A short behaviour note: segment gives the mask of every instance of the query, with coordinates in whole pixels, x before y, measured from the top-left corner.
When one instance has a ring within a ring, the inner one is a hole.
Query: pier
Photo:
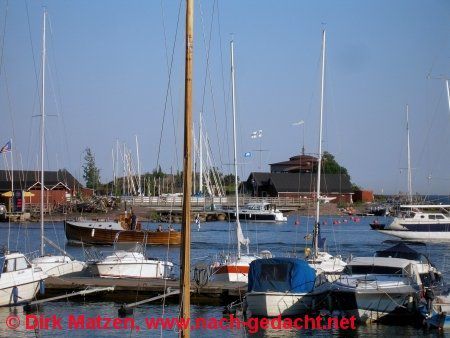
[[[73,276],[55,277],[49,277],[45,282],[45,295],[40,297],[45,298],[83,290],[87,288],[102,288],[113,287],[114,290],[95,294],[93,300],[109,300],[117,302],[126,302],[149,298],[149,296],[158,295],[171,292],[178,289],[180,284],[179,280],[171,279],[164,280],[160,279],[147,279],[143,278],[139,279],[131,278],[106,278],[83,275],[71,275]],[[247,283],[241,282],[220,282],[210,281],[204,285],[199,285],[194,281],[191,282],[191,297],[193,302],[204,304],[213,305],[227,304],[244,296],[247,290]],[[178,297],[173,295],[172,299],[178,301]]]

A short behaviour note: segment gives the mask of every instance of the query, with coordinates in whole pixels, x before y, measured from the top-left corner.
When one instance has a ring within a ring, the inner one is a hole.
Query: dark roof
[[[65,169],[55,171],[46,171],[44,174],[44,183],[47,188],[51,188],[59,183],[62,183],[72,189],[76,186],[78,188],[82,186],[79,181],[76,180],[70,172]],[[17,170],[13,172],[14,180],[14,188],[18,188],[26,190],[35,184],[35,183],[40,181],[40,171],[28,170],[21,171]],[[11,179],[9,170],[0,170],[0,191],[9,191],[11,188]]]
[[[250,174],[246,184],[251,185],[253,178],[258,185],[259,186],[265,186],[272,185],[278,193],[283,192],[297,192],[308,193],[316,190],[316,174],[310,173],[261,173],[255,172]],[[321,174],[321,191],[325,193],[352,193],[352,185],[347,175],[341,174]]]
[[[271,171],[276,170],[275,168],[283,167],[282,171],[287,172],[295,172],[300,170],[305,171],[311,171],[316,166],[318,161],[317,158],[309,155],[298,155],[291,157],[288,161],[284,161],[270,164],[271,168]]]

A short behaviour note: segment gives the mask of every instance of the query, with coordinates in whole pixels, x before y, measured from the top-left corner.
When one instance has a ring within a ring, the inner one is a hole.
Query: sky
[[[194,116],[196,135],[201,110],[214,164],[225,173],[232,171],[232,123],[230,87],[230,39],[234,40],[235,54],[239,177],[245,180],[251,171],[269,171],[269,164],[285,160],[299,153],[303,144],[308,154],[318,155],[321,37],[324,28],[327,36],[324,105],[324,132],[323,149],[332,153],[340,164],[347,168],[354,183],[365,189],[390,194],[407,191],[406,104],[409,106],[413,192],[423,194],[450,194],[450,113],[444,79],[450,77],[450,4],[449,0],[341,1],[196,0],[194,16]],[[184,34],[185,2],[176,0],[130,1],[0,0],[0,144],[13,139],[14,168],[38,169],[40,114],[42,26],[44,6],[48,13],[45,99],[46,115],[46,170],[66,168],[82,180],[83,151],[88,147],[94,152],[102,183],[113,178],[113,154],[117,144],[130,150],[137,167],[135,138],[139,143],[139,156],[142,173],[160,166],[166,172],[182,170],[182,154],[184,98]],[[10,158],[5,156],[0,164],[1,168],[10,167]],[[252,139],[251,133],[262,129],[262,138]],[[299,127],[291,125],[301,120],[305,123]],[[249,151],[252,157],[243,157]]]

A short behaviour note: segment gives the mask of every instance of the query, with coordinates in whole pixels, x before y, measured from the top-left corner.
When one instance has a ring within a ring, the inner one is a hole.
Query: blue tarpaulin
[[[304,260],[295,258],[272,258],[268,259],[258,259],[251,262],[249,273],[248,291],[262,292],[268,291],[306,293],[312,291],[314,284],[316,274],[314,269]]]

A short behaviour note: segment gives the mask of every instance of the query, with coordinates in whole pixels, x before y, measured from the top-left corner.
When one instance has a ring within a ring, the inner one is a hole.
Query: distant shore
[[[54,212],[50,214],[44,214],[44,222],[61,222],[65,220],[75,219],[82,217],[86,219],[105,219],[114,220],[124,213],[124,209],[118,209],[116,210],[110,210],[107,212],[85,213],[76,212],[66,213],[62,213]],[[133,211],[140,221],[149,222],[162,222],[156,215],[158,214],[157,210],[149,207],[134,206]],[[327,204],[321,205],[320,214],[324,216],[349,215],[341,211],[336,204],[329,203]],[[315,207],[311,206],[311,207],[299,210],[291,211],[284,213],[287,215],[310,216],[314,216],[316,211]],[[357,214],[364,212],[365,207],[363,204],[358,206],[353,206],[354,213]],[[33,214],[29,220],[29,222],[39,222],[40,218],[39,214]],[[173,211],[174,214],[179,214],[180,210]]]

